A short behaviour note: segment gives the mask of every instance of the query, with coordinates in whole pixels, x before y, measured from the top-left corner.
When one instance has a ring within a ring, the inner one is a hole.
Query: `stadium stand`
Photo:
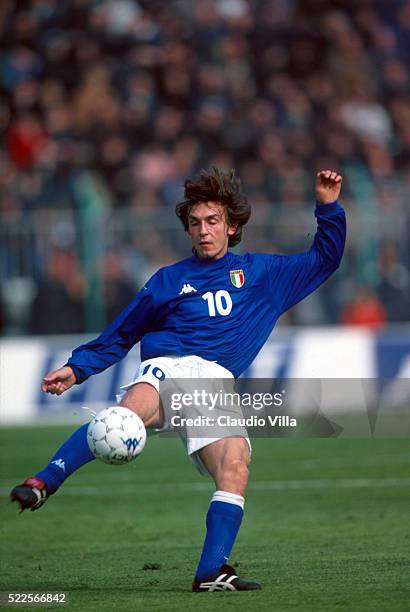
[[[349,214],[349,241],[342,271],[319,293],[291,311],[286,321],[295,324],[367,322],[366,312],[371,311],[369,325],[381,325],[410,319],[410,291],[410,2],[399,0],[324,0],[174,0],[167,2],[152,0],[29,0],[18,2],[3,0],[0,6],[0,131],[4,143],[0,151],[0,272],[2,283],[1,327],[4,334],[95,332],[112,318],[154,269],[189,253],[189,246],[172,212],[181,197],[184,178],[211,164],[236,168],[254,205],[253,221],[243,248],[284,252],[307,248],[312,227],[312,187],[314,170],[329,166],[344,174],[343,203]],[[372,300],[373,308],[356,309],[362,295]],[[65,317],[52,317],[56,310],[67,313]],[[44,295],[51,297],[45,311]]]

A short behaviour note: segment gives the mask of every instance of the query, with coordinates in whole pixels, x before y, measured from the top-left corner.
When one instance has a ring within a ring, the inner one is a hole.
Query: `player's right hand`
[[[72,368],[68,366],[65,366],[54,371],[48,373],[42,380],[41,388],[43,392],[60,395],[70,388],[77,382]]]

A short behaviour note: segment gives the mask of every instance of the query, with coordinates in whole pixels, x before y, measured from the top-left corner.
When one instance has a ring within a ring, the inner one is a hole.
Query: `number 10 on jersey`
[[[208,305],[209,317],[215,317],[217,313],[222,316],[226,316],[229,315],[232,309],[232,300],[230,295],[228,291],[224,290],[220,290],[215,293],[211,292],[208,292],[202,295],[202,299],[206,300]]]

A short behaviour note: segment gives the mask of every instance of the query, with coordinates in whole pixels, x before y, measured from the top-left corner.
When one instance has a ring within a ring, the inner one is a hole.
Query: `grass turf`
[[[261,592],[194,594],[189,591],[204,535],[204,520],[212,489],[211,481],[200,477],[185,456],[182,446],[177,439],[150,438],[142,456],[130,466],[111,467],[96,461],[73,475],[62,489],[39,512],[18,514],[16,506],[8,503],[7,491],[42,466],[70,430],[61,428],[9,428],[0,430],[1,523],[1,591],[69,591],[69,609],[84,612],[100,609],[181,611],[235,610],[248,611],[394,611],[409,610],[410,540],[409,520],[410,442],[405,439],[297,439],[255,440],[245,517],[231,560],[242,577],[262,581]],[[55,609],[59,606],[40,605],[41,610]]]

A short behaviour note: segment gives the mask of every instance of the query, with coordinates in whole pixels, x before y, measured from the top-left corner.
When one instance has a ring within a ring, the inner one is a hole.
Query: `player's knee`
[[[137,403],[130,397],[129,398],[127,393],[121,400],[120,403],[121,406],[130,410],[135,413],[144,421],[144,412],[143,406],[142,406]]]
[[[248,481],[249,475],[249,470],[247,461],[243,459],[232,460],[230,468],[232,472],[234,480],[239,484],[245,489]]]
[[[159,401],[159,397],[158,392],[149,385],[139,384],[128,390],[121,400],[120,405],[129,409],[137,414],[143,421],[146,427],[160,427],[163,423],[163,416]]]
[[[144,423],[146,427],[152,426],[156,426],[159,422],[159,418],[157,412],[153,406],[148,402],[144,402],[144,400],[140,399],[137,401],[132,397],[125,395],[123,399],[121,400],[120,405],[134,412],[141,418]]]
[[[141,416],[139,413],[144,411],[144,408],[141,402],[136,402],[128,393],[120,400],[120,405],[136,413],[140,416]]]
[[[218,488],[242,495],[244,494],[247,484],[249,476],[248,460],[241,458],[237,458],[235,459],[230,459],[222,464],[217,484]]]

